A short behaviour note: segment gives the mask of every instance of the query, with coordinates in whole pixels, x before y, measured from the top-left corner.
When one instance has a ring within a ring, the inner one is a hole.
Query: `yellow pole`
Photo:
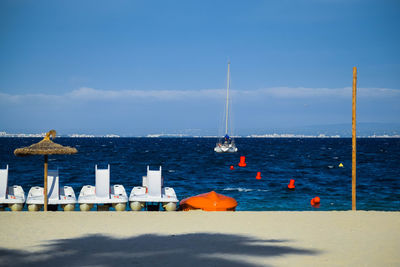
[[[44,211],[47,211],[48,196],[47,193],[47,184],[48,168],[48,155],[45,155],[44,172]]]
[[[352,109],[352,210],[356,210],[356,100],[357,68],[353,66],[353,78]]]

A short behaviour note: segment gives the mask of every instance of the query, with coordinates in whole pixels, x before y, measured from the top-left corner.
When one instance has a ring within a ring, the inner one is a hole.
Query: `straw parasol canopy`
[[[47,179],[48,159],[48,155],[61,154],[74,154],[78,152],[76,148],[74,148],[57,144],[50,140],[50,135],[54,139],[56,135],[56,130],[50,130],[46,135],[43,140],[30,146],[21,148],[15,149],[14,154],[17,156],[40,155],[44,155],[45,160],[44,167],[44,210],[47,211]]]
[[[40,155],[64,154],[73,154],[77,153],[77,149],[72,147],[64,146],[57,144],[50,140],[50,135],[54,139],[56,134],[56,130],[50,130],[46,135],[43,140],[30,146],[16,149],[13,153],[17,156]]]

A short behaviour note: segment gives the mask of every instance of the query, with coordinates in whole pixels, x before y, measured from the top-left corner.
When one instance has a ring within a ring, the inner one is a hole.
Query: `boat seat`
[[[110,166],[109,164],[107,169],[98,169],[96,164],[95,169],[95,177],[96,181],[95,188],[96,186],[95,192],[97,197],[105,199],[103,198],[109,199],[110,197]]]
[[[47,174],[48,184],[47,192],[48,194],[48,199],[51,200],[49,199],[59,200],[59,174],[58,169],[56,170],[48,170],[48,176]]]
[[[8,164],[6,168],[7,169],[0,169],[0,199],[5,199],[7,197],[8,181]]]
[[[154,197],[161,197],[162,191],[162,177],[161,173],[162,173],[161,165],[159,170],[150,170],[148,165],[147,170],[147,179],[148,191],[148,195]]]

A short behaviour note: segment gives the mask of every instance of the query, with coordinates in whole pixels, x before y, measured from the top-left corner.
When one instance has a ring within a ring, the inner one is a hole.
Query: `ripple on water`
[[[240,153],[223,155],[213,152],[216,140],[212,138],[123,138],[110,140],[106,138],[60,138],[58,143],[69,146],[79,147],[77,155],[53,156],[49,158],[49,168],[60,168],[60,185],[71,185],[78,197],[81,186],[95,183],[94,165],[104,169],[110,163],[111,171],[111,184],[119,183],[124,184],[128,193],[133,185],[140,185],[148,164],[153,169],[163,166],[164,186],[174,187],[179,199],[215,190],[219,193],[234,197],[238,202],[238,210],[312,210],[309,200],[317,195],[321,198],[320,210],[351,210],[351,178],[351,139],[347,138],[305,139],[241,138],[235,139]],[[399,176],[400,156],[400,139],[370,139],[358,139],[357,148],[358,152],[357,179],[358,184],[357,205],[359,209],[400,210],[400,181]],[[43,157],[15,157],[12,152],[15,148],[29,145],[39,140],[30,138],[0,138],[0,169],[9,164],[9,184],[21,185],[27,194],[31,186],[43,185]],[[246,156],[247,168],[239,168],[237,164],[241,155]],[[290,179],[295,179],[296,190],[292,191],[286,190]],[[347,168],[337,168],[339,158]],[[262,180],[255,180],[258,170],[262,175]],[[234,170],[228,169],[231,165],[235,166]]]

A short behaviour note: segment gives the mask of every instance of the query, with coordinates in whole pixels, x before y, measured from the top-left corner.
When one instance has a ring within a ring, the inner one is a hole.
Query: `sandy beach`
[[[26,212],[0,212],[0,223],[2,227],[0,242],[0,266],[6,266],[162,266],[396,266],[400,266],[400,212],[349,211],[325,212],[215,212],[192,211],[188,212],[69,212],[30,213]]]

